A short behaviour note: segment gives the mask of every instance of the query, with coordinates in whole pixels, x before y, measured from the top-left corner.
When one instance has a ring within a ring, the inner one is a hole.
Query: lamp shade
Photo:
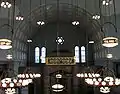
[[[11,46],[12,42],[12,41],[8,39],[0,39],[0,49],[8,49],[12,48],[12,44]]]
[[[55,84],[53,85],[52,86],[52,90],[55,92],[59,92],[63,91],[64,87],[63,85],[59,84]]]
[[[103,38],[102,45],[105,47],[114,47],[118,45],[118,38],[114,37],[105,37],[107,38]]]

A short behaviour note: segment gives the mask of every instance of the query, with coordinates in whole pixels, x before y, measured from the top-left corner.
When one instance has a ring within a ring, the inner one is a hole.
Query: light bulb
[[[102,80],[102,78],[98,78],[98,81],[101,82]]]
[[[7,85],[8,84],[4,83],[3,82],[2,87],[7,87]]]
[[[93,81],[91,80],[90,79],[89,84],[93,85]]]
[[[33,78],[33,74],[29,74],[31,78]]]
[[[106,84],[105,80],[104,82],[103,80],[102,85],[105,86]]]
[[[92,73],[92,76],[95,77],[95,75],[96,74]]]
[[[101,3],[104,5],[106,4],[106,1],[105,0]]]
[[[20,78],[19,83],[22,83],[22,80]]]
[[[110,3],[106,3],[107,7],[109,4]]]
[[[23,16],[21,19],[22,20],[24,20]]]
[[[29,76],[30,75],[26,74],[26,78],[29,78]]]
[[[15,79],[12,81],[15,83],[17,83],[17,80]]]
[[[81,77],[84,77],[84,75],[85,74],[81,73]]]
[[[116,85],[120,85],[120,79],[116,78],[118,79],[115,79],[115,83]]]
[[[24,86],[28,85],[28,80],[23,80],[22,85]]]
[[[7,8],[7,6],[5,5],[2,7]]]
[[[6,2],[2,2],[1,5],[3,7],[5,3]]]
[[[41,74],[36,74],[37,77],[41,77]]]
[[[9,4],[8,7],[9,8],[13,5]]]
[[[75,75],[78,77],[81,77],[81,74],[79,73]]]
[[[29,83],[32,83],[32,79],[27,79]]]
[[[34,73],[33,72],[33,77],[36,78],[36,74]]]
[[[14,87],[14,83],[10,83],[10,87]]]
[[[113,82],[109,82],[109,85],[112,86],[113,84]]]
[[[88,77],[87,72],[86,74],[85,72],[84,77]]]
[[[22,78],[25,78],[25,74],[22,74]]]
[[[97,82],[96,78],[93,78],[94,83],[96,80]]]
[[[20,78],[22,78],[22,75],[20,74],[17,76]]]
[[[6,5],[9,5],[8,1],[7,3],[6,1]]]
[[[97,81],[96,80],[94,84],[96,85],[99,85],[99,82]]]
[[[21,83],[19,83],[15,84],[19,87],[21,86]]]

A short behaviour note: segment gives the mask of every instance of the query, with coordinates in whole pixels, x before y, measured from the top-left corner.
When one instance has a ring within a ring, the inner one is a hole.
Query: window
[[[46,52],[46,48],[44,47],[42,47],[41,50],[41,63],[45,63]]]
[[[85,47],[83,45],[81,48],[81,61],[82,63],[86,62],[86,58],[85,51]]]
[[[75,62],[78,63],[79,63],[79,47],[77,46],[75,46]]]
[[[40,60],[39,57],[40,56],[39,47],[36,47],[35,50],[35,63],[39,63]]]

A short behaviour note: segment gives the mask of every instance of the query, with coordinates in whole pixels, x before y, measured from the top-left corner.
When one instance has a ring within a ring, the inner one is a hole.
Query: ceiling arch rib
[[[39,20],[43,20],[47,23],[49,23],[57,21],[57,15],[58,11],[57,6],[54,2],[54,4],[42,5],[38,7],[33,10],[32,9],[31,15],[28,15],[23,22],[23,23],[20,24],[16,30],[19,28],[22,28],[22,30],[18,31],[18,33],[22,31],[23,31],[24,34],[28,35],[28,39],[29,37],[33,37],[32,36],[37,30],[35,32],[35,28],[37,29],[39,28],[37,24],[38,19]],[[70,23],[71,25],[71,21],[76,20],[80,21],[81,24],[79,24],[84,26],[91,27],[94,29],[89,33],[94,33],[92,34],[96,36],[93,38],[100,38],[99,35],[100,37],[100,32],[98,35],[98,33],[100,30],[100,26],[99,22],[95,21],[92,20],[92,15],[88,12],[83,9],[79,8],[81,7],[74,6],[70,4],[64,3],[60,3],[59,8],[60,6],[59,11],[59,20],[61,21],[65,21],[63,22]],[[31,18],[31,24],[32,28],[34,28],[33,32],[31,29],[31,33],[29,30],[30,20]],[[46,8],[50,7],[49,8],[49,9]],[[77,15],[76,13],[77,11]],[[63,16],[64,14],[64,18]]]

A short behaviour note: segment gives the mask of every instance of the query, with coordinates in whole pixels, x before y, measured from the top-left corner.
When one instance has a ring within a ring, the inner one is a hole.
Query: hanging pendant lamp
[[[1,0],[1,7],[6,9],[7,7],[8,9],[12,7],[11,0]]]
[[[111,36],[107,36],[105,37],[104,37],[102,41],[102,45],[105,47],[109,47],[108,48],[117,46],[119,42],[117,37]],[[101,32],[102,30],[104,33],[103,26],[107,24],[109,25],[112,25],[115,30],[115,32],[117,32],[117,28],[116,27],[113,23],[109,22],[105,22],[101,28]]]
[[[17,72],[16,72],[13,70],[9,68],[6,70],[4,70],[0,78],[1,79],[0,82],[0,88],[14,88],[27,86],[29,83],[32,83],[32,79],[29,78],[23,79],[17,77]],[[10,73],[10,74],[9,75],[9,73]]]
[[[108,65],[107,67],[104,67],[96,72],[99,73],[100,75],[100,77],[96,78],[89,78],[85,79],[85,82],[89,85],[96,86],[94,87],[99,87],[100,91],[100,92],[105,93],[109,93],[112,87],[115,87],[120,86],[120,80],[118,77],[117,79],[112,69],[108,68]]]
[[[12,47],[12,39],[6,38],[0,38],[0,49],[11,49]],[[9,28],[12,29],[7,31],[7,32],[11,32],[13,36],[13,29],[9,24],[5,24],[1,26],[0,25],[1,30],[3,28]],[[7,35],[7,37],[8,37],[8,36]],[[12,37],[11,36],[11,38],[12,38]]]

